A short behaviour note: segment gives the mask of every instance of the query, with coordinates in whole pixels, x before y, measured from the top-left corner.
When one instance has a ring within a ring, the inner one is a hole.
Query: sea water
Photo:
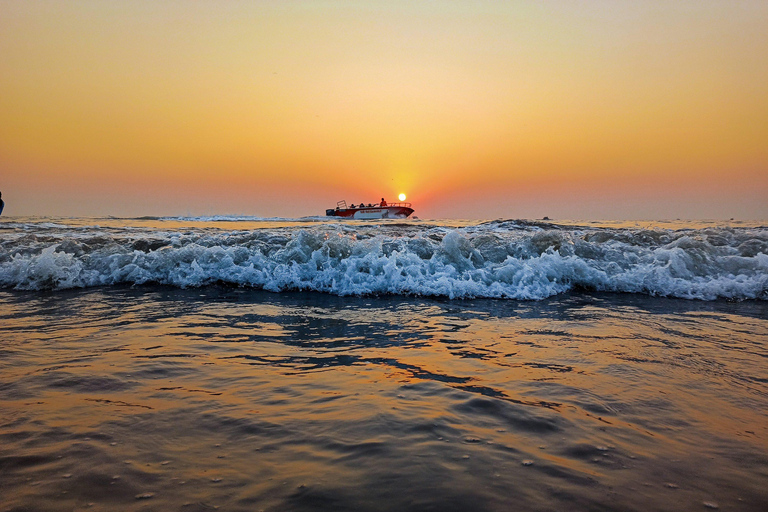
[[[390,221],[368,222],[325,219],[262,219],[247,217],[97,219],[0,218],[0,510],[689,510],[767,510],[768,498],[768,227],[759,222],[680,222]]]

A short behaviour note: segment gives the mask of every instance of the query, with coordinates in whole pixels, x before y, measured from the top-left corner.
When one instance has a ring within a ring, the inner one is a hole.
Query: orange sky
[[[8,215],[122,215],[235,214],[294,216],[321,214],[340,199],[368,202],[406,192],[420,217],[515,218],[768,218],[768,1],[599,2],[381,1],[141,2],[0,0],[0,186]]]

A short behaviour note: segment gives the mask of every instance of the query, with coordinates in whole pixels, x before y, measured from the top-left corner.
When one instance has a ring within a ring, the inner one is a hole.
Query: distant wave
[[[35,290],[154,283],[183,287],[197,287],[220,283],[264,289],[269,291],[312,290],[340,295],[392,294],[476,298],[540,299],[577,289],[635,293],[691,299],[768,299],[768,230],[749,228],[714,228],[695,230],[572,228],[539,222],[499,221],[459,229],[398,223],[371,226],[342,223],[309,223],[298,227],[215,232],[192,228],[177,232],[134,229],[118,233],[93,228],[40,235],[28,232],[3,237],[0,249],[0,288]],[[170,217],[161,219],[227,221],[244,217]]]
[[[243,216],[239,215],[215,215],[213,216],[188,216],[158,217],[154,219],[159,220],[174,221],[197,222],[310,222],[327,221],[328,217],[313,216],[296,218],[276,217]]]
[[[311,216],[295,218],[281,217],[266,217],[243,215],[226,215],[192,216],[188,215],[186,216],[151,216],[129,217],[106,217],[109,219],[118,220],[161,221],[201,222],[301,222],[303,221],[310,222],[325,221],[330,219],[325,216]]]

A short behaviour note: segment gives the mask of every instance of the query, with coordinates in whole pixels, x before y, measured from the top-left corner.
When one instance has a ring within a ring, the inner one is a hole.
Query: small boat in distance
[[[354,219],[369,219],[406,218],[411,215],[414,211],[411,207],[411,203],[402,202],[392,203],[388,203],[384,202],[377,204],[372,203],[347,206],[346,200],[338,201],[336,209],[326,209],[326,216],[340,217]]]

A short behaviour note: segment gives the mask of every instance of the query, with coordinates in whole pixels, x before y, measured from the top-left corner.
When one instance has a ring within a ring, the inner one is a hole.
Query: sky
[[[223,1],[76,1],[0,0],[0,186],[6,215],[91,216],[204,215],[321,216],[339,200],[371,202],[405,193],[420,218],[687,219],[768,219],[768,3],[764,0],[586,1],[378,1]]]

